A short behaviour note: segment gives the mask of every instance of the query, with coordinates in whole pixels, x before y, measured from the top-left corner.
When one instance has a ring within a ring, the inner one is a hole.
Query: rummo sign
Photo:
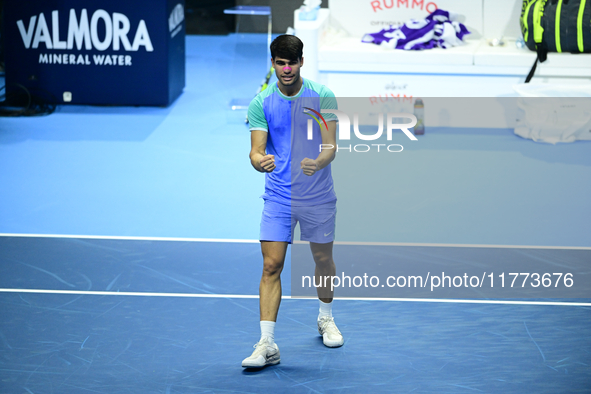
[[[31,0],[26,2],[9,2],[5,5],[6,65],[7,90],[13,84],[19,84],[31,89],[38,88],[49,91],[59,98],[64,97],[66,102],[90,104],[141,105],[167,105],[179,95],[184,86],[184,33],[184,1],[164,1],[154,0],[121,2],[112,0],[104,0],[99,3],[88,0]]]
[[[391,25],[399,25],[407,22],[412,19],[423,19],[437,9],[441,9],[459,14],[462,21],[472,33],[469,38],[478,38],[483,29],[483,8],[482,1],[452,0],[330,0],[331,24],[341,27],[351,36],[360,38],[365,34],[379,32],[382,28],[387,28]]]
[[[438,9],[436,2],[423,0],[371,0],[370,4],[374,12],[377,12],[394,8],[418,9],[428,11],[426,12],[430,13]]]

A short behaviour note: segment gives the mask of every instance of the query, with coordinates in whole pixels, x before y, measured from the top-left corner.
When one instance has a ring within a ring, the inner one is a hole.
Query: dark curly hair
[[[291,35],[283,34],[274,39],[270,46],[271,55],[274,60],[277,56],[278,57],[290,60],[301,60],[303,53],[303,43],[297,36]]]

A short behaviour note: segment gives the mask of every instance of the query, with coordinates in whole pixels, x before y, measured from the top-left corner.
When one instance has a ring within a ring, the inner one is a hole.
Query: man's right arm
[[[276,168],[275,164],[274,155],[270,155],[266,154],[267,132],[260,130],[251,130],[251,145],[250,158],[252,166],[259,172],[271,172]]]

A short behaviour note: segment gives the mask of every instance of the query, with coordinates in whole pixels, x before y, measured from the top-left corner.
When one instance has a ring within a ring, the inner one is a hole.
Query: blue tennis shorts
[[[260,229],[260,241],[273,241],[293,243],[295,226],[299,221],[301,233],[301,240],[317,243],[327,243],[334,242],[336,213],[336,201],[314,206],[297,207],[293,207],[268,200],[265,200]]]

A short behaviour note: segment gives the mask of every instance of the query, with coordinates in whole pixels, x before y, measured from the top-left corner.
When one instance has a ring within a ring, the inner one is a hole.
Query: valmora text
[[[121,50],[130,51],[138,51],[142,46],[148,53],[154,50],[146,24],[143,19],[138,22],[133,41],[130,41],[129,36],[131,25],[129,18],[125,15],[120,13],[109,14],[106,10],[99,9],[94,12],[89,20],[87,10],[82,8],[79,19],[75,9],[70,9],[67,36],[64,40],[60,40],[59,11],[55,10],[51,12],[51,32],[44,14],[31,16],[27,27],[22,19],[16,22],[24,45],[26,49],[34,49],[39,48],[40,44],[44,44],[46,49],[63,50],[82,49],[104,51],[110,48],[115,51]],[[99,37],[99,25],[102,32]]]

